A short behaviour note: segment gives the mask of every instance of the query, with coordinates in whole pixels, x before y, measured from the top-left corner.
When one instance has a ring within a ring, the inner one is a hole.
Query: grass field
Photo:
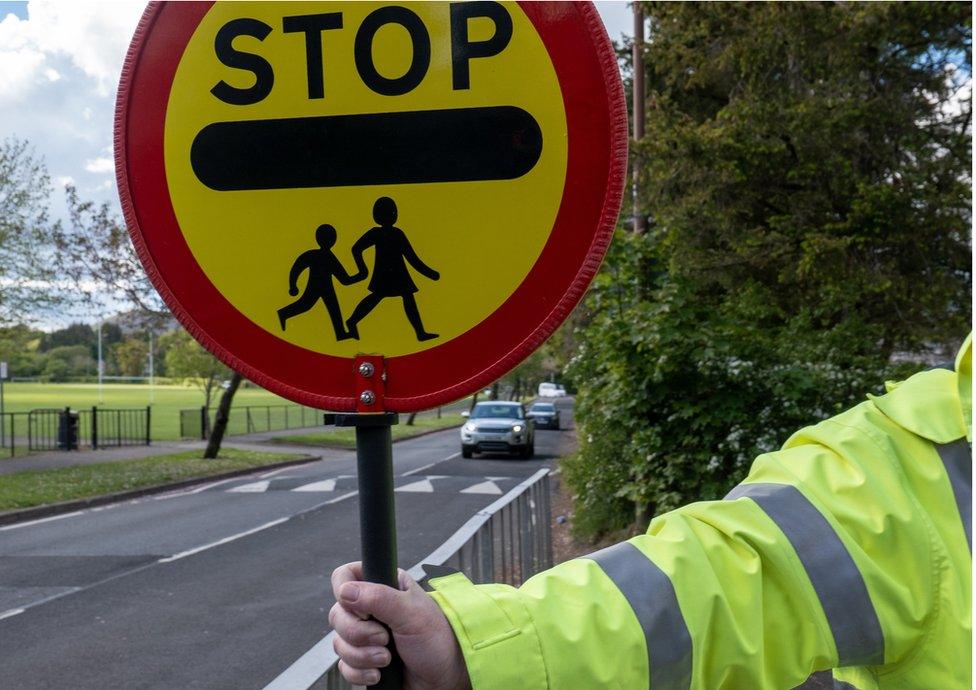
[[[222,450],[219,457],[213,460],[200,459],[201,451],[191,451],[136,460],[98,463],[58,469],[20,472],[4,475],[0,487],[0,510],[11,510],[164,484],[192,478],[210,476],[230,471],[259,467],[275,462],[296,459],[302,456],[291,453],[257,452],[227,448]]]
[[[94,406],[106,408],[142,408],[152,405],[151,437],[154,441],[179,440],[179,418],[181,409],[200,408],[205,400],[199,388],[188,385],[156,385],[150,390],[149,384],[103,384],[101,398],[96,384],[16,382],[4,384],[4,412],[28,412],[35,409],[70,407],[75,410],[89,409]],[[237,410],[246,406],[296,405],[289,401],[255,386],[241,387],[234,397],[233,408]],[[444,417],[454,416],[449,425],[461,425],[456,411],[467,407],[466,399],[444,407]],[[245,433],[243,413],[234,414],[233,409],[228,434]],[[267,417],[273,428],[285,429],[283,410],[277,410]],[[255,414],[256,431],[264,431],[265,419],[264,414]],[[417,417],[417,426],[426,423],[432,415],[427,413]],[[395,439],[398,428],[411,429],[402,423],[407,416],[401,415],[401,425],[394,428]],[[216,407],[221,392],[219,388],[214,394],[212,405]],[[291,413],[290,426],[295,428],[297,416]],[[16,434],[23,435],[27,432],[22,428]],[[314,416],[306,414],[306,419],[311,420]],[[25,422],[19,421],[20,426],[25,428]]]
[[[198,408],[203,405],[204,397],[200,389],[192,386],[170,385],[154,385],[151,394],[149,384],[104,384],[100,401],[97,384],[89,384],[16,382],[4,384],[4,412],[25,412],[40,408],[62,408],[83,409],[98,405],[107,408],[138,408],[152,405],[152,439],[157,440],[174,440],[179,438],[179,409]],[[234,398],[234,407],[249,405],[281,405],[293,403],[257,387],[240,388]],[[217,403],[221,390],[217,390],[213,404]]]
[[[436,430],[460,426],[465,420],[455,412],[445,412],[440,420],[433,415],[417,416],[413,425],[409,426],[405,425],[406,415],[401,415],[401,423],[391,427],[393,441],[409,438]],[[343,428],[324,432],[301,435],[291,435],[272,438],[274,442],[315,446],[321,447],[356,448],[355,429],[351,428]]]

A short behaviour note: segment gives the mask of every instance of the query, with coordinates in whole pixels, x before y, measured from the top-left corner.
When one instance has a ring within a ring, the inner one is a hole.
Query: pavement
[[[0,688],[264,688],[328,633],[327,612],[333,603],[328,577],[336,566],[358,558],[359,546],[355,452],[300,446],[302,452],[323,453],[320,461],[37,520],[0,527]],[[456,428],[393,445],[400,566],[408,568],[420,562],[474,514],[530,475],[576,448],[573,431],[537,431],[536,458],[526,461],[497,456],[461,460]],[[562,412],[571,425],[571,409]]]

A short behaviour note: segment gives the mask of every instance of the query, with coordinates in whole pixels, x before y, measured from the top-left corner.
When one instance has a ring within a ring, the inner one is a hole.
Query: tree
[[[60,382],[72,377],[79,377],[89,375],[94,371],[95,364],[89,349],[86,345],[66,345],[53,348],[46,353],[45,365],[43,375],[47,380]]]
[[[142,376],[145,372],[147,366],[149,350],[147,341],[139,338],[128,338],[115,347],[115,356],[121,375],[133,377]],[[190,378],[188,375],[183,378]]]
[[[41,375],[45,365],[45,358],[39,352],[39,346],[44,335],[42,332],[34,330],[23,324],[17,324],[12,326],[0,327],[0,361],[8,362],[10,376],[30,377]]]
[[[126,228],[107,204],[97,206],[80,198],[75,188],[68,186],[66,192],[71,222],[69,229],[55,228],[49,239],[55,247],[55,265],[58,272],[72,282],[89,305],[98,306],[121,302],[129,304],[146,317],[146,327],[158,327],[170,318],[167,308],[151,283],[135,251]],[[230,407],[242,377],[222,364],[181,329],[164,335],[174,340],[160,342],[160,350],[166,350],[164,363],[168,376],[193,380],[204,392],[205,406],[209,408],[216,383],[230,376],[230,384],[221,396],[220,409],[225,413],[218,414],[205,457],[216,457],[222,440]],[[82,289],[91,284],[100,286],[98,292]]]
[[[88,347],[94,347],[96,342],[96,334],[92,327],[83,323],[73,323],[64,328],[52,331],[44,335],[41,341],[40,348],[43,352],[59,346],[74,345],[84,345]]]
[[[796,4],[646,3],[652,29],[646,46],[647,136],[634,147],[645,165],[642,194],[649,221],[647,235],[620,234],[586,301],[592,320],[581,332],[571,371],[579,387],[580,455],[565,468],[576,495],[578,526],[589,533],[615,528],[696,499],[717,498],[742,477],[755,455],[778,447],[793,430],[853,404],[886,379],[905,375],[956,347],[968,329],[971,305],[970,226],[971,103],[968,96],[971,26],[968,4]]]
[[[230,370],[206,350],[182,328],[163,335],[160,340],[165,342],[166,350],[165,361],[169,377],[187,379],[202,390],[204,397],[204,406],[210,409],[213,393],[218,385],[230,376]]]
[[[233,398],[243,378],[239,373],[233,372],[227,387],[221,396],[216,415],[213,431],[210,436],[204,455],[205,459],[213,459],[217,458],[229,420],[229,415]]]
[[[43,163],[35,154],[26,141],[8,138],[0,141],[0,324],[28,320],[35,314],[57,303],[57,292],[51,289],[53,274],[45,257],[38,249],[50,228],[47,205],[50,191],[50,179]]]
[[[89,306],[102,311],[107,305],[130,304],[150,319],[163,320],[170,315],[161,298],[152,285],[135,251],[126,228],[107,203],[100,206],[80,198],[75,187],[68,185],[65,190],[70,222],[67,227],[58,225],[51,228],[46,238],[53,251],[52,263],[56,273],[73,286],[72,293]]]

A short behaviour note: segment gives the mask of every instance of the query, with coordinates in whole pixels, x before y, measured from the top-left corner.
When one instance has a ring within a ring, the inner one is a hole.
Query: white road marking
[[[492,481],[489,480],[469,487],[460,491],[463,494],[483,494],[500,495],[503,493],[500,487]]]
[[[360,492],[356,491],[351,491],[351,492],[325,502],[314,507],[309,510],[313,510],[323,506],[328,505],[334,504],[357,495]],[[304,513],[310,511],[304,511],[295,515],[300,515]]]
[[[0,613],[0,620],[12,617],[19,614],[24,612],[26,610],[23,608],[16,608],[18,609],[13,609]]]
[[[240,477],[231,477],[224,479],[207,483],[195,488],[187,490],[179,490],[152,497],[152,500],[164,500],[201,493],[202,492],[222,484],[237,480]]]
[[[401,476],[410,476],[419,473],[436,465],[441,462],[445,462],[456,458],[460,456],[460,451],[440,460],[433,462],[403,473]]]
[[[435,461],[409,471],[402,474],[401,476],[409,476],[423,471],[432,467],[441,461]]]
[[[259,475],[260,478],[266,478],[284,472],[294,469],[296,469],[292,466],[288,466],[270,471],[266,473]]]
[[[287,521],[291,517],[285,517],[269,522],[249,530],[233,535],[224,538],[208,544],[175,554],[171,556],[162,558],[157,561],[159,563],[166,563],[178,560],[201,552],[236,540],[264,530]]]
[[[234,487],[228,490],[228,492],[240,492],[244,493],[261,492],[266,492],[270,484],[269,480],[259,481]]]
[[[13,609],[0,613],[0,620],[20,614],[29,609],[63,598],[72,594],[94,588],[115,580],[137,573],[152,567],[198,553],[218,545],[225,543],[247,536],[297,517],[317,510],[325,506],[338,503],[357,495],[359,491],[352,491],[347,493],[316,504],[299,512],[236,535],[169,557],[147,562],[140,566],[111,575],[102,580],[90,584],[84,587],[76,587],[68,588],[64,591],[32,602],[28,605],[17,609]],[[19,527],[31,523],[19,523]],[[70,514],[66,514],[57,517],[66,517]],[[51,518],[46,518],[41,521],[46,521]]]
[[[295,492],[331,492],[335,490],[337,479],[328,479],[326,480],[320,481],[307,484],[291,489]]]
[[[6,531],[54,521],[76,516],[83,514],[84,511],[75,511],[73,512],[65,513],[48,517],[30,521],[16,523],[0,527],[0,531]]]
[[[414,492],[433,493],[434,489],[432,483],[427,479],[426,479],[408,484],[395,489],[396,492]]]

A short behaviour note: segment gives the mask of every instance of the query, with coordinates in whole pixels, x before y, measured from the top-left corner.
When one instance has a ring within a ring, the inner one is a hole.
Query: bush
[[[965,96],[971,53],[971,8],[961,3],[768,3],[645,3],[652,28],[646,48],[647,126],[645,138],[634,147],[649,230],[642,236],[621,234],[586,301],[592,320],[580,333],[571,373],[579,388],[577,416],[582,439],[580,456],[567,465],[567,479],[577,495],[577,527],[584,532],[611,530],[693,500],[718,498],[744,476],[755,455],[778,448],[793,431],[853,405],[888,378],[899,378],[958,345],[968,329],[971,306],[970,101]]]

